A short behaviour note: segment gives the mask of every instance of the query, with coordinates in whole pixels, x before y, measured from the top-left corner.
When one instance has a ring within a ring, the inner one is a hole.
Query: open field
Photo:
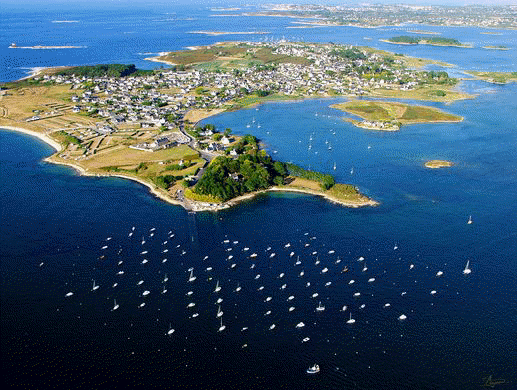
[[[309,65],[307,58],[274,54],[270,48],[258,48],[245,44],[237,44],[231,45],[225,44],[223,45],[215,45],[204,47],[198,47],[193,50],[185,51],[171,52],[163,56],[158,57],[154,57],[154,60],[161,61],[178,65],[189,66],[195,65],[201,68],[210,70],[225,69],[239,69],[248,67],[255,64],[282,63],[287,63]]]
[[[87,160],[81,161],[80,165],[87,169],[98,169],[110,166],[122,166],[126,167],[135,166],[141,163],[156,163],[168,160],[195,159],[198,157],[198,153],[186,145],[180,145],[180,146],[168,149],[164,149],[154,152],[149,152],[132,149],[125,147],[119,149],[113,150],[109,153],[102,154],[93,156]]]
[[[356,115],[366,120],[371,121],[389,122],[394,121],[404,124],[440,122],[458,122],[462,120],[462,117],[447,113],[435,108],[422,106],[414,106],[401,103],[376,101],[355,100],[339,104],[332,105],[331,107]]]

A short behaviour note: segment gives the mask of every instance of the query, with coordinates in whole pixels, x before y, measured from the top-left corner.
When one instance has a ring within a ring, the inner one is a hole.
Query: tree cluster
[[[211,195],[223,201],[225,201],[246,193],[268,188],[276,184],[282,184],[287,174],[284,164],[280,162],[274,162],[268,155],[257,150],[251,154],[244,154],[235,159],[224,156],[217,157],[207,168],[203,175],[194,188],[194,192],[203,195]]]
[[[135,75],[142,75],[142,72],[148,73],[153,71],[140,71],[136,68],[134,64],[100,64],[102,65],[84,66],[79,66],[57,72],[56,74],[66,76],[70,75],[74,75],[78,77],[85,77],[89,78],[100,77],[123,77],[131,75],[138,73]]]

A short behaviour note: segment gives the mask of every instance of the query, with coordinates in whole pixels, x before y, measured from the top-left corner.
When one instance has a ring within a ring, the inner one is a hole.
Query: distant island
[[[444,46],[459,47],[466,48],[470,48],[473,46],[464,44],[455,39],[451,38],[439,37],[420,37],[402,36],[398,36],[387,39],[381,39],[380,41],[389,43],[393,44],[414,45],[423,45]]]
[[[137,181],[149,187],[154,194],[167,201],[194,211],[223,209],[264,191],[295,191],[324,197],[334,202],[351,207],[372,206],[378,203],[363,195],[353,186],[336,183],[331,175],[311,171],[301,167],[273,160],[260,146],[260,142],[253,135],[241,136],[231,135],[231,129],[216,129],[210,125],[200,126],[198,122],[213,115],[256,105],[265,102],[336,96],[365,96],[405,98],[447,102],[471,97],[453,90],[458,81],[446,73],[414,69],[432,62],[369,48],[344,45],[282,42],[229,42],[167,53],[152,59],[172,65],[169,69],[139,70],[134,65],[113,64],[43,69],[23,80],[1,84],[0,99],[1,114],[0,126],[26,132],[43,139],[58,150],[48,161],[72,166],[85,175],[118,176]],[[403,123],[452,119],[411,106],[402,108],[376,102],[384,110],[398,112],[398,116],[388,118]]]
[[[46,46],[42,45],[30,46],[19,46],[18,47],[16,43],[10,43],[12,44],[8,47],[11,49],[69,49],[84,48],[87,46],[70,46],[72,45],[66,46]]]
[[[439,35],[442,33],[437,32],[422,30],[409,30],[406,32],[415,34],[432,35]]]
[[[188,33],[195,34],[200,34],[213,36],[230,35],[259,35],[270,34],[270,32],[260,31],[254,31],[234,32],[233,32],[211,31],[192,31]]]
[[[431,160],[424,163],[425,167],[432,169],[436,169],[440,168],[449,167],[453,166],[453,163],[449,161],[443,160]]]
[[[491,72],[471,71],[467,71],[466,73],[476,77],[478,79],[486,81],[492,83],[500,84],[504,84],[513,82],[517,82],[517,72]]]
[[[483,46],[482,48],[486,49],[497,50],[501,50],[506,51],[504,50],[509,50],[509,48],[503,45],[492,46],[488,45],[490,46]]]
[[[359,127],[373,130],[388,131],[398,131],[403,124],[429,123],[446,122],[461,122],[463,118],[455,115],[446,113],[433,107],[417,106],[394,102],[359,100],[353,100],[345,103],[335,104],[330,107],[361,117],[365,121],[350,120],[353,124]]]

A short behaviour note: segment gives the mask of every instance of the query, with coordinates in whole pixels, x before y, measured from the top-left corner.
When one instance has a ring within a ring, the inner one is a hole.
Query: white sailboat
[[[218,318],[222,316],[223,314],[223,310],[222,312],[221,307],[222,306],[218,305],[218,309],[216,317]]]
[[[321,305],[321,301],[320,300],[318,307],[317,306],[316,311],[324,311],[325,309],[325,307]]]
[[[470,215],[468,220],[467,223],[468,224],[472,224],[473,223],[472,218],[472,216]]]
[[[196,279],[197,278],[193,275],[193,271],[191,268],[190,273],[190,275],[188,281],[191,282],[195,281]]]
[[[353,324],[355,323],[355,319],[352,318],[352,314],[350,312],[350,317],[348,321],[347,319],[347,324]]]
[[[222,318],[221,316],[220,321],[221,324],[218,330],[218,332],[221,332],[225,330],[227,328],[225,327],[227,326],[223,325]]]
[[[116,300],[114,300],[114,305],[112,309],[112,311],[117,310],[119,308],[119,304],[116,303]]]
[[[95,284],[95,280],[93,280],[92,292],[93,291],[94,291],[98,289],[99,287],[99,286]]]
[[[463,271],[463,274],[469,274],[471,273],[471,269],[469,267],[469,260],[468,260],[465,267]]]
[[[215,293],[216,291],[216,293],[220,291],[221,289],[221,287],[219,285],[219,281],[217,280],[216,286],[214,290]]]
[[[167,331],[167,335],[172,335],[172,332],[173,334],[175,330],[171,327],[171,323],[169,326],[169,330]]]

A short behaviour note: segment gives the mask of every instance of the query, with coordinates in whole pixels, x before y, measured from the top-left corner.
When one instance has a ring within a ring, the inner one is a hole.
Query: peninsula
[[[365,27],[396,26],[402,26],[406,24],[432,26],[452,26],[456,27],[475,26],[484,28],[513,29],[517,28],[517,11],[514,5],[500,5],[472,6],[468,4],[463,6],[431,5],[422,6],[421,4],[378,4],[369,2],[360,4],[341,4],[337,5],[315,4],[264,4],[258,12],[242,14],[246,16],[279,17],[294,18],[312,18],[328,25]]]
[[[355,125],[362,128],[385,131],[398,131],[403,124],[429,123],[446,122],[459,122],[463,120],[462,117],[447,113],[432,107],[407,105],[403,103],[381,101],[353,100],[345,103],[332,105],[332,107],[351,114],[361,117],[364,121],[351,120],[347,118],[345,120],[351,121]]]
[[[252,106],[263,102],[334,96],[390,96],[418,98],[425,100],[448,101],[470,97],[452,90],[457,82],[444,72],[419,71],[409,67],[415,59],[373,49],[332,44],[231,42],[164,54],[156,60],[173,64],[171,68],[152,71],[141,71],[130,65],[117,64],[48,69],[25,80],[3,84],[0,99],[0,127],[22,128],[58,147],[58,153],[50,157],[49,161],[73,166],[86,175],[120,176],[141,182],[163,199],[191,210],[220,210],[262,191],[296,191],[321,196],[338,203],[352,207],[375,205],[375,201],[364,196],[353,186],[335,183],[333,177],[275,161],[260,148],[260,142],[250,136],[233,136],[230,129],[220,130],[208,125],[201,127],[196,122],[215,114]]]

